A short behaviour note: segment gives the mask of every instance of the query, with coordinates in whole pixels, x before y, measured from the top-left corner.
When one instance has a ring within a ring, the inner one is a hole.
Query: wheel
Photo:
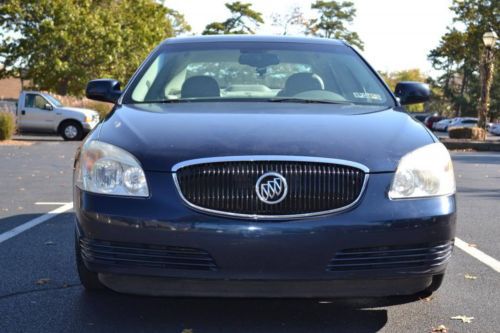
[[[87,269],[85,265],[81,256],[81,251],[78,239],[75,234],[75,252],[77,269],[80,280],[82,284],[87,291],[91,291],[102,290],[106,287],[100,282],[98,278],[98,274]]]
[[[69,141],[77,141],[82,140],[83,136],[83,130],[82,126],[78,123],[74,121],[68,121],[61,124],[60,129],[60,133],[64,140]]]

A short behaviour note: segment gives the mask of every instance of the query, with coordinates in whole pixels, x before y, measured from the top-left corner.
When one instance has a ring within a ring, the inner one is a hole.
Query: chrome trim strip
[[[360,169],[365,173],[370,173],[369,168],[362,164],[355,162],[346,160],[338,159],[304,156],[276,155],[242,155],[240,156],[227,156],[203,158],[189,160],[177,163],[172,168],[172,172],[175,172],[179,169],[188,166],[200,164],[221,162],[260,161],[285,161],[312,162],[342,165],[354,167]]]
[[[281,220],[305,218],[335,213],[346,210],[356,205],[360,200],[363,195],[369,179],[369,168],[359,163],[340,159],[335,159],[315,157],[280,155],[245,155],[241,156],[230,156],[203,158],[184,161],[176,164],[172,168],[172,175],[178,194],[187,206],[197,211],[225,217],[259,220]],[[198,206],[188,201],[182,193],[176,172],[181,168],[193,165],[222,162],[244,162],[247,161],[288,161],[311,162],[350,166],[357,168],[365,172],[364,182],[359,195],[351,204],[343,207],[325,211],[310,213],[286,215],[269,215],[247,214],[234,213],[210,209]]]

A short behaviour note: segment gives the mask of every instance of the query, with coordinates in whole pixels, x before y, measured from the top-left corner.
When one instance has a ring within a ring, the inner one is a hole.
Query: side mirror
[[[405,82],[400,82],[396,85],[395,92],[395,96],[399,98],[401,105],[404,105],[422,103],[428,101],[430,98],[430,90],[428,85],[423,83],[417,82],[407,81]]]
[[[48,111],[52,111],[53,109],[52,105],[48,103],[46,103],[43,108],[43,109]]]
[[[112,103],[116,103],[121,95],[120,84],[117,80],[111,79],[99,79],[97,80],[93,80],[88,83],[86,89],[86,97],[90,99],[100,101]]]

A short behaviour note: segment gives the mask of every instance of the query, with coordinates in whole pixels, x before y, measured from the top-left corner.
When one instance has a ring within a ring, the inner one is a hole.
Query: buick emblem
[[[269,172],[264,174],[257,180],[255,189],[258,197],[262,202],[269,204],[276,204],[284,200],[288,192],[288,188],[286,179],[280,174],[276,172]]]

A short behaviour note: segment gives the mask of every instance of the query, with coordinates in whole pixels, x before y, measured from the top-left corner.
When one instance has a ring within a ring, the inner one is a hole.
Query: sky
[[[440,38],[446,31],[446,27],[452,25],[452,13],[449,9],[452,0],[351,0],[354,4],[358,14],[349,28],[359,34],[364,44],[363,56],[379,71],[395,71],[414,68],[418,68],[428,75],[436,76],[432,68],[427,58],[429,51],[438,45]],[[202,32],[207,24],[214,21],[223,21],[229,16],[229,12],[223,5],[231,0],[167,0],[165,5],[184,14],[188,22],[193,28],[193,33],[198,34]],[[298,6],[303,8],[307,16],[311,15],[310,5],[312,1],[284,0],[242,0],[253,4],[253,8],[263,14],[266,23],[257,30],[257,34],[274,34],[279,33],[280,29],[272,26],[270,17],[272,13],[287,13],[290,9]]]

